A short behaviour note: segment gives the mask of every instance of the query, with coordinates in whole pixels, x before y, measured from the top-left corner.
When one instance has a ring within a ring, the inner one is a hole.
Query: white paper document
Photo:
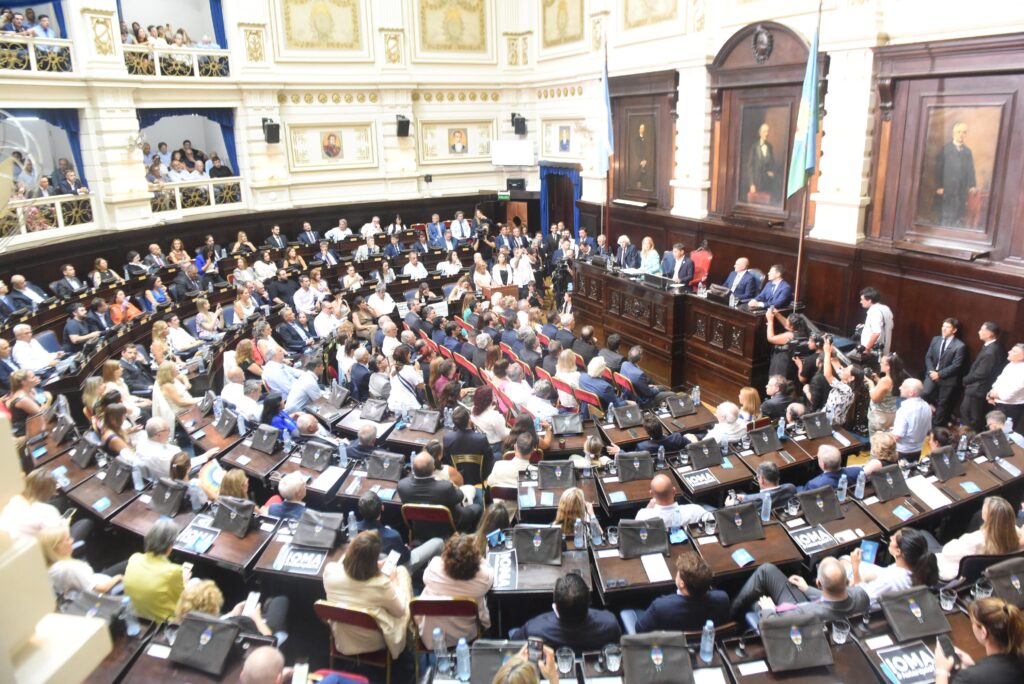
[[[951,505],[952,501],[944,494],[922,476],[914,476],[906,480],[908,486],[912,493],[921,501],[931,509],[936,509]]]
[[[659,553],[647,554],[641,556],[641,561],[644,569],[650,582],[655,582],[672,581],[672,575],[665,560],[663,555]]]
[[[344,476],[344,469],[332,465],[327,468],[314,479],[310,486],[311,488],[322,491],[327,491],[331,489],[340,477]]]
[[[759,660],[746,663],[743,663],[738,666],[739,673],[744,677],[766,672],[768,671],[768,666],[766,660]]]

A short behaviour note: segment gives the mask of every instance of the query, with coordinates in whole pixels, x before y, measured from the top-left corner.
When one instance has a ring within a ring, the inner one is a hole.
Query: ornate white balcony
[[[155,47],[144,45],[122,45],[128,75],[139,76],[200,78],[224,78],[230,76],[229,51],[222,49],[207,49],[176,47]]]
[[[12,34],[0,34],[0,74],[12,71],[57,73],[72,73],[71,40],[20,36]]]
[[[153,184],[149,187],[153,192],[151,206],[153,213],[166,216],[170,213],[176,213],[182,216],[199,214],[230,205],[239,205],[243,203],[243,179],[239,177],[228,177],[194,181]]]

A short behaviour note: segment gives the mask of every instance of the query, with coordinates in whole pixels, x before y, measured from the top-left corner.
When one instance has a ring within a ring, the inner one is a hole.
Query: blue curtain
[[[116,0],[117,13],[120,21],[125,21],[124,15],[122,9],[121,0]]]
[[[232,170],[235,174],[239,173],[236,158],[236,150],[234,132],[234,110],[229,108],[201,108],[197,109],[137,109],[140,129],[151,126],[163,118],[177,116],[201,116],[219,125],[224,139],[225,152]]]
[[[14,118],[38,118],[55,127],[62,129],[67,136],[73,157],[75,170],[84,185],[88,185],[84,171],[84,164],[81,151],[79,114],[78,110],[72,109],[7,109],[6,111]]]
[[[582,184],[579,170],[575,168],[541,165],[540,164],[540,178],[541,192],[540,203],[541,227],[544,236],[547,236],[551,221],[549,217],[550,201],[546,180],[548,176],[567,176],[573,184],[573,219],[571,228],[575,237],[578,231],[579,219],[579,208],[575,201],[580,199],[582,194]]]
[[[59,37],[64,38],[69,38],[65,24],[65,19],[62,5],[63,5],[62,0],[55,0],[51,3],[52,11],[52,18],[56,24]]]
[[[222,6],[222,0],[210,0],[210,12],[216,41],[220,48],[228,48]]]

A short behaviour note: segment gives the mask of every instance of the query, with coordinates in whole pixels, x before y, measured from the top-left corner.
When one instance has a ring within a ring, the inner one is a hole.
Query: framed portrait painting
[[[324,124],[286,123],[286,138],[289,169],[293,172],[311,171],[342,168],[371,168],[377,166],[377,143],[374,124],[370,122]]]
[[[740,172],[736,199],[737,203],[782,209],[786,187],[785,176],[789,159],[790,122],[791,110],[789,104],[745,104],[741,106],[740,125],[740,138],[736,153],[735,163]]]
[[[490,152],[491,142],[494,138],[495,124],[493,120],[455,121],[425,121],[421,119],[418,123],[417,143],[420,163],[466,163],[490,160]]]

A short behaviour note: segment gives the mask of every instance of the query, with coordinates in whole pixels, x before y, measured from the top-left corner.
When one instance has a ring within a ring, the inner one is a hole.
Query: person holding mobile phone
[[[553,649],[548,646],[543,646],[542,657],[535,659],[531,658],[529,652],[529,644],[523,646],[519,653],[505,662],[495,675],[492,684],[540,684],[542,678],[551,684],[558,684],[560,679]]]
[[[883,567],[863,560],[861,548],[855,549],[850,556],[841,559],[847,571],[851,574],[853,586],[862,586],[869,596],[872,606],[877,606],[878,597],[886,593],[903,590],[916,585],[933,586],[938,580],[938,567],[935,554],[931,551],[927,536],[915,529],[909,527],[898,530],[891,536],[888,551],[894,560],[892,564]]]
[[[972,602],[968,608],[974,637],[985,650],[986,656],[975,663],[971,656],[959,648],[954,648],[955,653],[946,653],[941,643],[936,643],[934,663],[935,667],[935,681],[939,684],[954,682],[958,684],[995,683],[1014,683],[1024,681],[1024,615],[1019,608],[998,598],[991,597]]]
[[[429,562],[423,574],[424,588],[420,598],[461,597],[472,599],[477,603],[477,617],[429,617],[419,618],[419,631],[428,649],[433,649],[433,630],[439,626],[445,636],[446,647],[453,648],[461,636],[470,641],[478,634],[477,621],[484,631],[490,626],[490,617],[486,598],[494,579],[493,569],[485,560],[478,546],[474,535],[464,534],[455,534],[447,540],[442,555],[434,558]]]

